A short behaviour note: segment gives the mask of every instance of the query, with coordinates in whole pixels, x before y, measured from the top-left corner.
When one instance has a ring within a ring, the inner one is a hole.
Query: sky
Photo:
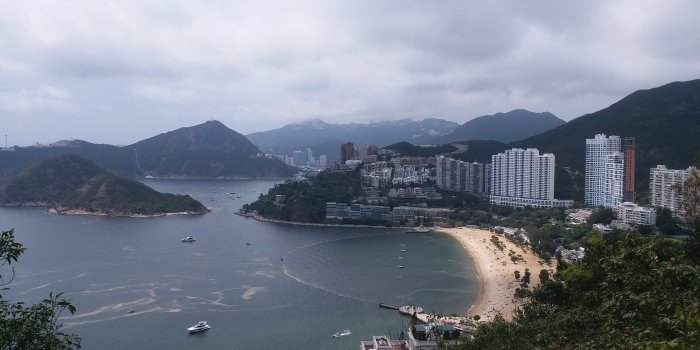
[[[215,119],[242,133],[273,129],[286,124],[316,118],[339,123],[434,117],[463,122],[478,116],[520,108],[552,112],[566,120],[601,109],[635,90],[654,87],[673,81],[700,79],[700,1],[382,1],[378,0],[212,1],[31,1],[0,0],[0,135],[8,134],[9,144],[25,145],[71,139],[124,145],[166,131]]]

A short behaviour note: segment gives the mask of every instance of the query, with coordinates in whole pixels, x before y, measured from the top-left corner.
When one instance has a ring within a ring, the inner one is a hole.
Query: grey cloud
[[[408,118],[440,117],[462,122],[479,115],[520,108],[551,112],[568,119],[602,108],[636,89],[700,77],[700,29],[695,20],[700,4],[694,1],[587,1],[571,2],[533,1],[327,1],[300,0],[289,4],[266,0],[205,3],[184,0],[158,4],[129,0],[105,4],[87,1],[59,2],[5,2],[0,17],[0,41],[4,51],[0,63],[0,133],[8,133],[15,144],[70,138],[124,144],[172,128],[194,124],[213,117],[242,132],[254,132],[309,118],[346,122]]]

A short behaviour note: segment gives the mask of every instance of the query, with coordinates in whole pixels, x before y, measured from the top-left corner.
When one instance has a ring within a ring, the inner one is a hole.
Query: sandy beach
[[[522,275],[527,267],[531,274],[531,287],[539,284],[539,274],[542,269],[547,269],[551,272],[555,269],[555,265],[548,265],[534,254],[530,249],[519,246],[508,240],[502,234],[496,234],[486,230],[467,228],[443,228],[438,231],[449,235],[457,240],[471,257],[478,272],[478,277],[480,281],[480,293],[476,301],[467,312],[468,316],[479,315],[482,320],[491,320],[498,312],[507,320],[512,319],[513,313],[518,303],[514,295],[516,289],[521,283],[514,278],[516,269]],[[496,236],[502,244],[500,249],[492,240],[492,236]],[[512,253],[521,257],[514,263],[508,253]]]

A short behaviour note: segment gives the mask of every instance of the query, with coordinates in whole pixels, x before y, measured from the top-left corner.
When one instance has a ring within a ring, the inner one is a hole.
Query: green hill
[[[258,157],[259,150],[244,136],[230,129],[218,121],[210,121],[199,125],[179,129],[158,135],[125,147],[97,144],[79,140],[61,141],[48,146],[15,147],[13,151],[0,152],[0,178],[16,175],[29,167],[47,159],[69,154],[81,156],[118,175],[132,177],[148,175],[166,177],[196,177],[200,178],[237,177],[253,178],[258,177],[288,177],[297,171],[276,159],[269,159]]]
[[[136,154],[138,167],[146,174],[157,176],[172,176],[177,177],[184,176],[210,178],[223,177],[279,177],[292,175],[295,170],[275,159],[260,158],[256,155],[261,151],[244,136],[227,127],[219,121],[209,121],[195,126],[182,128],[155,136],[126,147]]]
[[[458,159],[466,161],[490,162],[492,155],[501,152],[507,148],[506,144],[497,141],[483,140],[474,140],[470,141],[464,141],[451,143],[438,146],[420,146],[411,144],[407,142],[401,142],[384,147],[405,156],[415,156],[428,157],[440,155],[446,155]]]
[[[208,210],[199,202],[188,196],[160,193],[137,181],[113,175],[86,159],[71,154],[42,161],[38,166],[32,167],[7,183],[0,194],[0,203],[4,205],[21,206],[47,206],[59,212],[79,211],[85,213],[120,216],[141,215],[156,215],[185,212],[200,214]]]
[[[458,127],[453,131],[446,135],[433,138],[431,143],[442,144],[452,142],[470,140],[493,140],[501,142],[510,142],[524,139],[531,136],[536,135],[561,125],[565,124],[565,122],[551,113],[547,112],[538,113],[529,111],[524,109],[517,109],[509,112],[483,116],[475,118]]]
[[[597,133],[606,133],[623,137],[632,136],[636,137],[638,149],[637,154],[637,192],[648,192],[649,169],[659,164],[665,164],[672,168],[686,168],[695,162],[700,146],[700,79],[684,82],[676,82],[652,89],[636,91],[605,109],[577,118],[561,126],[519,142],[512,143],[508,147],[537,147],[540,151],[554,153],[557,158],[557,168],[568,167],[574,171],[583,172],[585,157],[585,139],[593,137]],[[580,188],[573,197],[582,200],[583,177],[578,175],[576,181]]]

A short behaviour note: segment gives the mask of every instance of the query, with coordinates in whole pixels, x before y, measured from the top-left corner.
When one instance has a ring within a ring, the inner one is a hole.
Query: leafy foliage
[[[594,210],[589,218],[588,222],[591,224],[601,224],[608,225],[614,220],[616,216],[615,212],[611,208],[599,207]]]
[[[87,160],[77,156],[68,155],[46,160],[13,179],[6,187],[5,193],[0,195],[0,203],[15,205],[44,205],[61,209],[79,209],[96,212],[119,214],[139,214],[148,215],[175,212],[205,212],[206,208],[199,202],[186,195],[163,194],[137,181],[115,176]]]
[[[306,181],[294,181],[277,185],[265,194],[260,196],[258,200],[243,207],[244,211],[250,212],[254,211],[263,217],[281,220],[304,222],[324,222],[326,202],[342,202],[349,203],[360,194],[361,187],[359,171],[343,172],[324,171]],[[286,195],[283,205],[275,204],[276,195]]]
[[[0,295],[0,349],[15,350],[67,350],[80,348],[80,338],[76,335],[64,333],[60,330],[61,326],[58,322],[60,315],[66,311],[72,314],[76,311],[75,307],[60,294],[51,293],[48,297],[37,304],[27,306],[21,302],[14,303],[6,300]],[[0,233],[0,258],[3,262],[0,268],[9,266],[11,269],[25,249],[21,244],[15,241],[13,230]]]
[[[580,265],[561,265],[558,273],[533,291],[530,299],[517,313],[513,321],[508,322],[501,318],[480,325],[473,340],[459,346],[459,349],[676,349],[694,349],[700,342],[700,268],[698,261],[686,254],[685,242],[667,239],[642,237],[631,235],[620,241],[610,242],[595,234],[587,245],[588,254]]]

